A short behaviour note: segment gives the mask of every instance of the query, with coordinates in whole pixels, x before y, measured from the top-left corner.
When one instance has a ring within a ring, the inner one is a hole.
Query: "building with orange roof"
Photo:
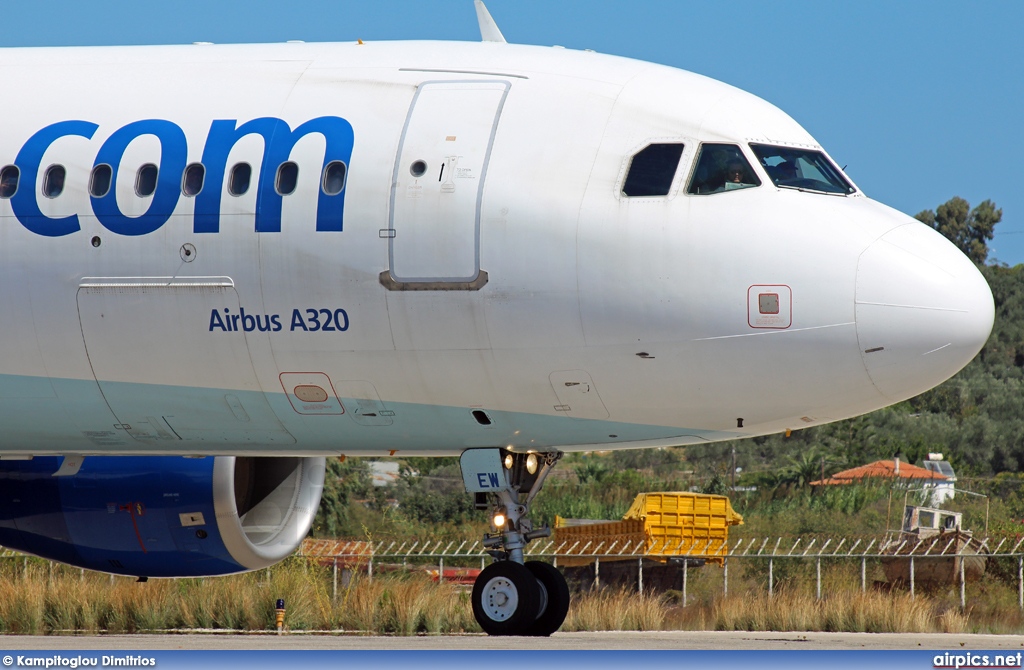
[[[811,482],[812,486],[846,485],[863,481],[867,479],[883,479],[904,480],[904,485],[918,484],[925,488],[934,488],[931,498],[934,505],[954,497],[956,479],[947,463],[943,462],[950,474],[944,474],[933,467],[920,467],[902,461],[898,458],[886,460],[881,460],[839,472],[827,478]],[[930,459],[925,463],[930,465],[934,462]]]

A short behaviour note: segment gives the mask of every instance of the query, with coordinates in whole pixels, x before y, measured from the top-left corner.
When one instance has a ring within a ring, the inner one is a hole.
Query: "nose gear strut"
[[[530,504],[540,490],[545,479],[562,456],[562,452],[519,453],[500,449],[473,449],[463,452],[460,461],[466,490],[476,494],[477,507],[489,510],[493,531],[485,534],[483,543],[495,561],[481,572],[474,585],[472,601],[475,616],[484,631],[492,635],[521,635],[548,636],[560,627],[567,613],[570,599],[565,579],[555,567],[539,561],[525,561],[523,549],[530,540],[550,536],[551,532],[547,526],[535,529],[528,516]]]

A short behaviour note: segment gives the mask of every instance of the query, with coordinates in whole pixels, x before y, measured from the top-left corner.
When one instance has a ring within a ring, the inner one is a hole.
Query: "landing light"
[[[528,473],[532,475],[536,473],[538,465],[538,460],[536,454],[530,453],[527,457],[526,462],[526,466]]]
[[[513,465],[513,456],[510,454],[506,454],[504,461],[504,465],[506,469],[510,470]]]
[[[492,524],[497,528],[501,528],[505,526],[506,520],[505,514],[501,511],[497,511],[492,518]]]

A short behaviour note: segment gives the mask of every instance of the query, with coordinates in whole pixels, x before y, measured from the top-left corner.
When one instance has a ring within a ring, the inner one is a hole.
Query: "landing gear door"
[[[389,237],[389,272],[381,280],[392,290],[423,288],[423,284],[440,284],[440,288],[476,289],[481,276],[479,241],[480,206],[487,166],[500,113],[510,85],[505,81],[437,81],[420,85],[411,107],[396,162],[392,186]]]
[[[486,492],[495,492],[507,489],[508,485],[506,471],[502,463],[501,451],[497,449],[472,449],[463,452],[460,458],[460,464],[466,490],[471,493]]]

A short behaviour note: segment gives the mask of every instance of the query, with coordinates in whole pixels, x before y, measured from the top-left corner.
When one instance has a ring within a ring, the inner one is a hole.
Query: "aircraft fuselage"
[[[7,454],[456,454],[469,447],[580,450],[691,444],[802,428],[861,414],[918,394],[954,374],[981,349],[993,324],[992,294],[974,265],[933,230],[862,195],[778,186],[751,145],[823,151],[812,137],[778,108],[725,84],[675,69],[585,52],[507,44],[371,43],[7,50],[3,69],[8,90],[33,92],[0,110],[0,166],[17,167],[18,189],[0,200],[0,347],[0,452]],[[703,146],[738,146],[759,186],[693,193]],[[663,195],[627,195],[633,159],[651,144],[679,152]]]

